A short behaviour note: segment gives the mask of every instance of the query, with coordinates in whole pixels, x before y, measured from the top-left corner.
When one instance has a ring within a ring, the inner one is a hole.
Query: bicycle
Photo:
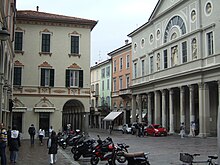
[[[188,164],[189,165],[193,165],[195,163],[199,163],[197,164],[204,163],[202,164],[207,163],[207,165],[217,165],[215,161],[214,163],[213,160],[218,158],[218,156],[216,155],[212,155],[208,156],[208,159],[206,160],[194,160],[194,157],[199,156],[201,155],[199,154],[194,154],[184,153],[180,153],[180,161],[181,161]]]

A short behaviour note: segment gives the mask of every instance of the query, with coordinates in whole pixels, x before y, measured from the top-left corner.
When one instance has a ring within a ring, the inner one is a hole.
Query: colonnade
[[[147,106],[148,124],[154,123],[159,124],[168,129],[171,134],[179,132],[180,124],[184,122],[188,134],[191,135],[192,133],[190,127],[192,121],[196,122],[198,126],[198,136],[205,137],[210,135],[210,133],[217,135],[217,126],[218,106],[220,102],[220,85],[219,81],[213,81],[211,82],[199,83],[169,88],[146,92],[142,89],[143,93],[132,94],[132,122],[136,122],[136,112],[138,109],[139,115],[138,123],[142,121],[142,96],[147,97]]]

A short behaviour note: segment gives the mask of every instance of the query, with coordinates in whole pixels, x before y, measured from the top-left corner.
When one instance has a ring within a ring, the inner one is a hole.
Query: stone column
[[[220,155],[220,80],[218,80],[218,111],[217,126],[217,138],[218,148],[217,146],[218,150],[218,155]],[[218,159],[218,164],[220,164],[220,159]]]
[[[132,95],[132,117],[131,122],[133,122],[131,123],[136,122],[136,95]]]
[[[165,127],[166,127],[166,90],[161,90],[162,96],[162,126]]]
[[[169,107],[170,121],[170,128],[169,133],[172,134],[174,133],[174,119],[173,104],[173,96],[174,92],[173,89],[169,89]]]
[[[182,87],[180,87],[180,120],[181,122],[179,123],[183,123],[183,121],[186,125],[185,120],[185,89],[182,85]]]
[[[195,123],[195,107],[194,103],[195,105],[194,100],[194,86],[193,85],[189,85],[189,90],[190,94],[189,101],[190,115],[190,124],[193,120]],[[190,135],[192,135],[192,131],[190,126]]]
[[[151,103],[151,99],[152,97],[151,93],[148,93],[148,124],[152,124],[152,112],[151,107],[152,107]]]
[[[153,92],[155,93],[155,117],[154,115],[155,119],[155,124],[160,124],[160,98],[159,91],[158,91]]]
[[[138,108],[137,106],[138,110],[138,122],[141,123],[142,121],[142,95],[139,94],[137,97]]]
[[[2,76],[0,74],[0,122],[2,122],[2,107],[3,109],[2,105],[3,93],[3,84],[1,78],[2,80]]]
[[[5,87],[3,87],[3,92],[4,90],[3,94],[4,100],[4,111],[2,116],[3,118],[2,117],[2,122],[6,125],[7,125],[6,121],[7,123],[6,119],[6,115],[8,108],[8,99],[7,95],[8,97],[7,93],[8,89],[7,83],[5,83]]]
[[[210,112],[209,97],[209,93],[208,84],[206,83],[199,83],[199,134],[198,136],[202,137],[206,137],[208,136],[210,131],[209,128],[209,122]]]

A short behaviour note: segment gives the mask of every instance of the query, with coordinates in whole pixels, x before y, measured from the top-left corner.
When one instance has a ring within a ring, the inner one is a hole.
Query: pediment
[[[78,64],[74,63],[67,68],[72,69],[81,69],[81,68]]]

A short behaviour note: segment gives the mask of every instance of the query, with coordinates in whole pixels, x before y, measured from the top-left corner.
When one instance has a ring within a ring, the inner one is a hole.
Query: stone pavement
[[[48,165],[50,164],[49,159],[48,150],[46,146],[46,140],[44,140],[44,145],[41,146],[39,143],[39,139],[36,139],[35,137],[35,144],[33,145],[30,144],[30,140],[22,140],[21,142],[21,146],[18,155],[18,160],[16,164],[17,165]],[[58,158],[56,165],[79,165],[78,163],[73,161],[73,159],[62,150],[58,150],[57,158]],[[10,165],[9,154],[8,147],[7,150],[7,157],[8,165]]]

